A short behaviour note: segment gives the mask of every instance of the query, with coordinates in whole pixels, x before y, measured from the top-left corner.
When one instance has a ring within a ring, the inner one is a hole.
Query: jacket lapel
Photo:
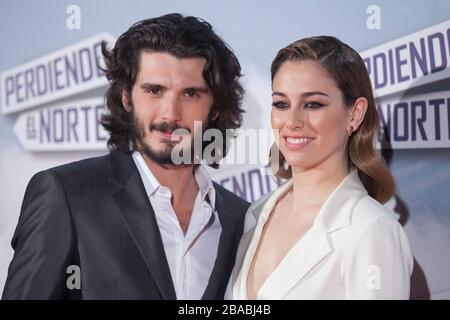
[[[222,228],[216,259],[214,265],[208,284],[202,297],[202,300],[222,299],[223,297],[218,295],[224,291],[228,281],[228,274],[231,270],[233,262],[231,256],[233,249],[236,240],[236,232],[237,224],[233,220],[233,215],[227,213],[225,209],[224,200],[218,188],[215,188],[216,192],[216,200],[215,207],[217,211]]]
[[[288,181],[274,191],[271,192],[264,195],[253,204],[251,205],[245,218],[243,234],[238,247],[236,255],[236,259],[231,279],[233,297],[237,297],[239,299],[243,299],[247,296],[246,291],[246,285],[248,272],[254,256],[257,247],[259,243],[261,230],[270,213],[278,200],[279,197],[291,187],[293,181]]]
[[[301,281],[307,277],[310,272],[332,253],[332,248],[328,240],[327,234],[313,229],[310,229],[291,249],[259,290],[259,296],[268,296],[276,300],[284,298],[294,286],[298,285]]]
[[[163,299],[176,299],[176,295],[170,273],[160,232],[156,220],[154,212],[147,195],[138,171],[131,157],[131,156],[115,151],[111,153],[110,181],[113,186],[110,196],[121,214],[133,240],[159,289]]]
[[[334,245],[330,234],[351,225],[351,215],[354,205],[367,193],[358,176],[358,169],[353,169],[328,198],[319,211],[313,225],[291,249],[261,287],[258,295],[268,296],[272,299],[283,299],[294,287],[298,285],[334,251]],[[278,199],[293,183],[288,181],[269,197],[265,204],[256,206],[253,212],[253,227],[247,232],[251,235],[262,228],[261,224],[264,224]],[[246,250],[248,257],[242,259],[243,265],[237,282],[242,284],[241,288],[234,288],[242,293],[246,286],[246,275],[253,258],[254,252],[251,248],[256,248],[260,238],[260,232],[253,237],[243,234],[246,241],[244,253],[239,253],[244,256]]]

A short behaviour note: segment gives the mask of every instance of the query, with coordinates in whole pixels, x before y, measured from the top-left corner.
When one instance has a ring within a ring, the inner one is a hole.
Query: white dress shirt
[[[408,299],[410,291],[410,278],[413,267],[413,256],[405,232],[391,211],[369,196],[358,175],[358,169],[353,169],[328,198],[319,211],[312,226],[293,246],[264,282],[257,292],[257,299]],[[284,185],[253,203],[246,214],[244,232],[237,251],[235,264],[224,299],[247,299],[247,276],[261,237],[263,228],[278,200],[292,188],[293,183],[291,178]]]
[[[200,165],[195,171],[194,176],[199,187],[186,235],[182,230],[175,212],[171,203],[172,194],[170,189],[160,184],[147,165],[139,152],[133,152],[132,157],[138,169],[151,204],[153,208],[161,235],[177,299],[200,299],[205,291],[216,259],[219,242],[222,229],[215,206],[215,190],[211,179],[205,168]]]

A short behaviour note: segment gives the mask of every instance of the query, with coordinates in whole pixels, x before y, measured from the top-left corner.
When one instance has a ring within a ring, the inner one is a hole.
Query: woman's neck
[[[329,196],[343,180],[348,174],[348,169],[346,165],[341,165],[337,166],[317,167],[312,169],[296,168],[297,167],[292,168],[293,190],[293,206],[297,207],[319,205],[326,201]]]

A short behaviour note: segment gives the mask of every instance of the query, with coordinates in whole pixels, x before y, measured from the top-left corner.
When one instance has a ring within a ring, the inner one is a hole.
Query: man
[[[12,241],[15,254],[11,263],[3,295],[6,299],[222,299],[234,261],[248,203],[213,182],[203,167],[197,163],[198,153],[189,158],[194,162],[175,163],[173,156],[193,150],[193,139],[210,127],[225,134],[225,130],[238,128],[241,123],[241,103],[243,90],[239,83],[240,66],[235,56],[204,20],[171,14],[136,23],[119,38],[110,52],[104,44],[105,70],[110,86],[105,97],[108,110],[101,122],[110,135],[108,145],[111,151],[107,156],[84,160],[43,171],[34,176],[27,187],[17,228]],[[212,158],[226,154],[226,146]]]

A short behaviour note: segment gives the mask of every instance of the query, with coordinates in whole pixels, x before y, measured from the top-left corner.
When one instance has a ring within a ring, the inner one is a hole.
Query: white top
[[[160,184],[152,173],[139,152],[133,152],[132,157],[137,167],[155,214],[156,219],[161,235],[177,299],[200,299],[205,291],[216,259],[219,242],[222,229],[215,206],[215,190],[211,179],[205,168],[198,166],[194,175],[199,188],[195,201],[186,236],[183,232],[171,203],[172,194],[170,189]]]
[[[358,176],[358,169],[353,169],[328,198],[319,211],[311,228],[293,246],[279,264],[263,283],[257,294],[257,299],[409,299],[410,287],[410,278],[413,267],[413,258],[405,232],[391,211],[369,196]],[[247,278],[250,266],[259,243],[263,227],[279,198],[292,188],[292,178],[278,189],[255,202],[249,209],[246,215],[244,230],[237,252],[235,265],[225,295],[225,299],[247,299]]]

